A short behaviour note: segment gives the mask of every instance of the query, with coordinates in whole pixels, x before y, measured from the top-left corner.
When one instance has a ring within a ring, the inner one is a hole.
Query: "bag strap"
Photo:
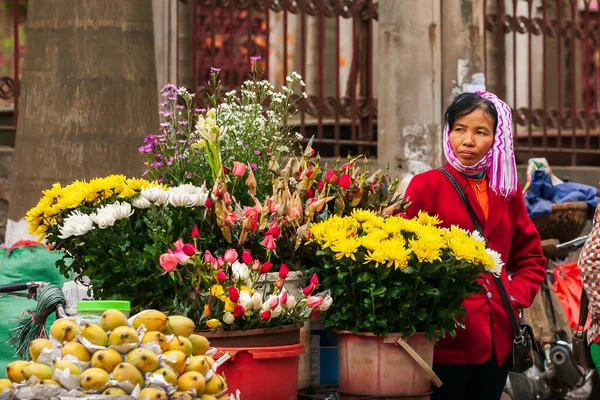
[[[438,168],[450,181],[464,204],[475,229],[484,237],[483,229],[473,209],[467,199],[466,194],[457,179],[447,170],[443,168]],[[505,287],[500,277],[493,275],[501,296],[505,305],[510,320],[512,325],[515,336],[516,339],[521,336],[517,319],[517,317],[513,308]]]
[[[584,328],[587,321],[589,310],[588,312],[589,300],[586,291],[582,288],[580,303],[578,329],[579,331],[579,328]]]

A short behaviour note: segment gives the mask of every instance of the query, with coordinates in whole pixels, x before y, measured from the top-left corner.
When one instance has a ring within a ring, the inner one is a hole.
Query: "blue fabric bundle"
[[[598,189],[594,187],[577,183],[567,182],[554,186],[551,181],[549,174],[542,170],[537,170],[532,173],[531,178],[530,188],[525,194],[525,201],[528,213],[531,219],[536,219],[551,213],[552,205],[560,203],[584,201],[590,206],[590,212],[593,212],[600,202],[598,195]]]

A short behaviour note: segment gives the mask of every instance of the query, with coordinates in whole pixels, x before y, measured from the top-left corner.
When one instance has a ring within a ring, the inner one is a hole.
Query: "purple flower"
[[[247,149],[249,149],[249,145],[247,145],[243,146]]]
[[[144,140],[144,143],[156,144],[156,139],[155,141],[156,136],[152,134],[148,135],[147,135]]]
[[[212,67],[210,68],[211,72],[212,73],[217,73],[221,71],[221,68]]]
[[[152,152],[152,144],[149,144],[142,146],[138,148],[138,151],[143,154],[148,154]]]
[[[162,127],[169,127],[170,125],[170,123],[166,122],[161,122],[160,125]]]
[[[251,163],[250,165],[253,170],[257,170],[257,165],[255,163]]]
[[[150,170],[144,170],[141,175],[143,177],[147,175],[149,171]]]
[[[159,161],[154,161],[151,166],[153,167],[151,168],[157,168],[163,165],[163,163]]]
[[[185,109],[185,106],[181,105],[176,105],[175,108],[181,110]]]
[[[191,175],[193,174],[189,172],[187,173],[186,174],[186,178],[191,179],[193,175]]]
[[[262,59],[261,56],[251,56],[250,59],[252,63],[254,63],[260,61]]]
[[[196,108],[193,110],[197,113],[204,113],[206,112],[206,108]]]
[[[167,117],[171,116],[171,111],[167,110],[163,110],[159,111],[159,114],[163,117]]]
[[[188,125],[188,121],[184,120],[180,120],[177,122],[181,125],[187,126]]]
[[[160,102],[160,107],[163,108],[167,107],[169,103],[166,101],[161,103]]]
[[[261,155],[261,151],[259,150],[254,150],[254,154],[258,156],[259,155]]]
[[[161,178],[157,179],[156,180],[157,183],[161,183],[165,180]]]
[[[168,165],[172,165],[173,161],[174,161],[174,157],[171,156],[168,160],[166,164]]]

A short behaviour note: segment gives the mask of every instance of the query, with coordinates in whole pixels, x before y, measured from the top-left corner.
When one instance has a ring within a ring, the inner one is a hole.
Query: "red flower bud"
[[[345,163],[341,168],[342,171],[347,172],[352,166],[351,164],[347,163]]]
[[[274,265],[270,262],[266,262],[262,264],[261,269],[261,273],[268,273],[273,266]]]
[[[319,285],[319,281],[318,277],[316,273],[314,273],[311,278],[310,283],[311,284],[317,286],[315,285]]]
[[[222,167],[225,174],[226,175],[227,175],[231,172],[230,171],[227,167],[224,166]]]
[[[184,254],[190,257],[196,254],[196,247],[192,244],[184,244],[181,250],[182,250]]]
[[[347,189],[351,186],[351,179],[350,175],[344,173],[344,174],[341,175],[339,179],[339,183],[338,183],[340,187]]]
[[[331,184],[335,184],[338,180],[338,178],[335,170],[331,170],[327,172],[326,177],[326,181]]]
[[[307,297],[311,295],[314,291],[315,287],[315,285],[311,283],[310,285],[303,289],[302,290],[303,294]]]
[[[194,226],[191,231],[191,238],[199,238],[201,237],[197,226]]]
[[[315,157],[316,155],[317,154],[315,149],[311,149],[311,157]]]
[[[324,189],[324,185],[325,185],[323,181],[319,181],[317,185],[319,191],[322,191]]]
[[[211,198],[210,197],[206,200],[205,204],[207,208],[212,209],[214,206]]]
[[[280,234],[281,230],[279,226],[276,225],[271,228],[265,233],[265,236],[271,235],[274,238],[278,238]]]
[[[227,280],[227,277],[223,270],[219,270],[217,275],[217,279],[218,283],[221,283]]]
[[[280,278],[275,282],[275,286],[279,289],[282,289],[284,285],[284,283],[282,279]]]
[[[286,279],[290,271],[289,270],[286,265],[287,264],[281,264],[279,272],[279,277],[282,279]]]
[[[265,310],[265,311],[261,313],[261,318],[266,321],[270,319],[271,317],[271,311],[269,310]]]
[[[248,265],[252,264],[253,260],[252,256],[250,251],[246,250],[245,250],[242,255],[242,262]]]
[[[314,172],[314,171],[312,168],[310,171],[309,169],[306,173],[306,177],[310,179],[312,175]]]
[[[244,316],[245,312],[245,308],[241,305],[237,304],[234,307],[233,316],[236,317],[240,317]]]
[[[236,303],[239,299],[240,295],[238,289],[234,287],[229,287],[228,290],[230,300],[234,303]]]
[[[314,190],[310,189],[309,188],[306,192],[306,197],[310,199],[311,198],[313,198],[315,194]]]

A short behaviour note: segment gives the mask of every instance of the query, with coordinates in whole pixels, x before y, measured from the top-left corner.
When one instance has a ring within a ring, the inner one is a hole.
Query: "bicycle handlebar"
[[[572,240],[567,242],[556,245],[556,250],[564,249],[566,250],[577,249],[583,246],[585,243],[589,235],[585,235]]]
[[[26,283],[9,284],[0,286],[0,293],[8,293],[26,290],[28,290],[31,285],[34,282],[24,282]]]

